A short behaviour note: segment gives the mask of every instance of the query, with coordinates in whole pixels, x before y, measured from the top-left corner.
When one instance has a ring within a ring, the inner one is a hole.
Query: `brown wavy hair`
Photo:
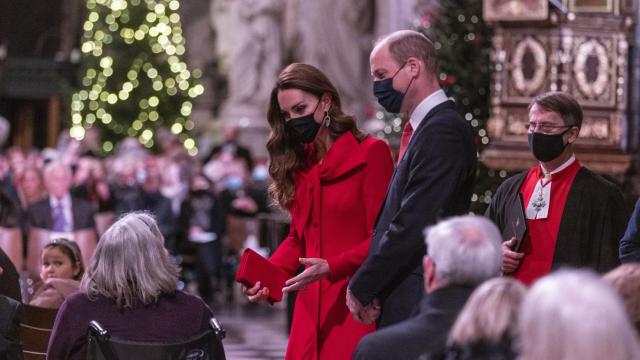
[[[294,177],[295,173],[301,170],[306,159],[305,146],[287,133],[277,97],[280,90],[297,89],[321,98],[325,93],[331,97],[331,106],[328,112],[331,119],[329,129],[331,137],[334,141],[349,130],[359,142],[367,136],[358,129],[354,116],[347,115],[342,111],[340,98],[335,87],[321,71],[311,65],[299,63],[292,63],[282,70],[271,93],[268,114],[268,120],[271,130],[267,144],[270,160],[269,172],[273,182],[269,189],[270,194],[282,208],[289,209],[295,194],[295,186]],[[322,143],[316,140],[315,144],[317,161],[327,152]]]

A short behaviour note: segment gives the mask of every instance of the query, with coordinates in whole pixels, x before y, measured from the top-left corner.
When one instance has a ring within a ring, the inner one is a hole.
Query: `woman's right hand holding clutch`
[[[247,297],[249,301],[256,303],[265,301],[268,297],[269,293],[269,289],[266,287],[261,288],[261,283],[258,281],[252,288],[248,288],[242,285],[242,291]]]

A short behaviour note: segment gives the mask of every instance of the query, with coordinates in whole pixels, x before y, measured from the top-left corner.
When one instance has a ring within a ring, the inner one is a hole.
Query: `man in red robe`
[[[540,277],[561,266],[588,267],[599,272],[605,272],[618,265],[618,242],[624,232],[628,214],[623,196],[617,186],[583,167],[575,157],[573,145],[578,138],[582,122],[582,110],[576,100],[568,94],[560,92],[548,92],[536,97],[529,106],[528,142],[533,154],[539,161],[538,166],[507,179],[498,189],[486,213],[498,226],[504,234],[508,232],[514,208],[523,205],[528,229],[519,252],[514,251],[515,238],[506,238],[503,244],[503,274],[513,276],[526,284],[530,284]]]

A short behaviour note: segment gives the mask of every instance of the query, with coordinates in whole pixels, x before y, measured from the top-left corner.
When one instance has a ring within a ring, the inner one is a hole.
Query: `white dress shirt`
[[[448,100],[448,98],[442,89],[439,89],[421,101],[415,109],[411,115],[409,121],[414,131],[416,130],[422,121],[429,112],[434,108],[444,102]]]
[[[52,211],[52,218],[56,219],[55,218],[55,214],[56,208],[60,202],[61,203],[65,220],[65,227],[64,232],[69,232],[73,231],[73,218],[71,196],[67,193],[62,199],[58,199],[53,196],[49,196],[49,200]]]

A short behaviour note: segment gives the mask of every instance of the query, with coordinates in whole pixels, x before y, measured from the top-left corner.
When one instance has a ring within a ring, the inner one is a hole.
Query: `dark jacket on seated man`
[[[87,330],[90,321],[97,320],[113,337],[135,341],[159,342],[180,339],[186,339],[210,328],[209,321],[213,315],[211,311],[201,299],[177,290],[175,296],[165,295],[160,296],[156,304],[120,309],[114,301],[100,296],[93,302],[83,293],[76,293],[67,298],[60,309],[53,329],[48,351],[48,359],[85,359],[87,350]]]
[[[365,359],[369,360],[378,359],[417,359],[421,354],[442,351],[445,347],[448,334],[462,308],[473,291],[475,287],[454,285],[438,289],[422,299],[419,314],[403,322],[390,326],[363,338],[357,348],[353,358],[358,360]]]
[[[94,217],[95,211],[91,203],[83,199],[71,196],[72,231],[87,229],[95,229],[95,224]],[[50,230],[54,228],[53,211],[51,207],[49,197],[30,206],[28,210],[29,218],[29,225],[32,227]]]
[[[394,359],[413,360],[424,354],[439,353],[444,351],[448,335],[457,317],[476,286],[490,278],[499,275],[502,259],[501,236],[496,226],[486,218],[471,216],[459,216],[444,220],[426,230],[425,234],[427,253],[423,259],[423,265],[425,282],[424,286],[426,293],[421,301],[419,314],[410,318],[367,335],[361,339],[352,358],[358,360]],[[375,320],[371,309],[364,313],[364,320]]]
[[[620,241],[620,247],[619,251],[620,261],[623,263],[636,262],[640,262],[640,199],[638,199],[633,213],[629,221],[624,235]]]
[[[22,303],[4,295],[0,295],[0,359],[5,359],[9,360],[18,359],[22,359],[22,352],[20,344],[19,331],[19,326],[22,316]]]

